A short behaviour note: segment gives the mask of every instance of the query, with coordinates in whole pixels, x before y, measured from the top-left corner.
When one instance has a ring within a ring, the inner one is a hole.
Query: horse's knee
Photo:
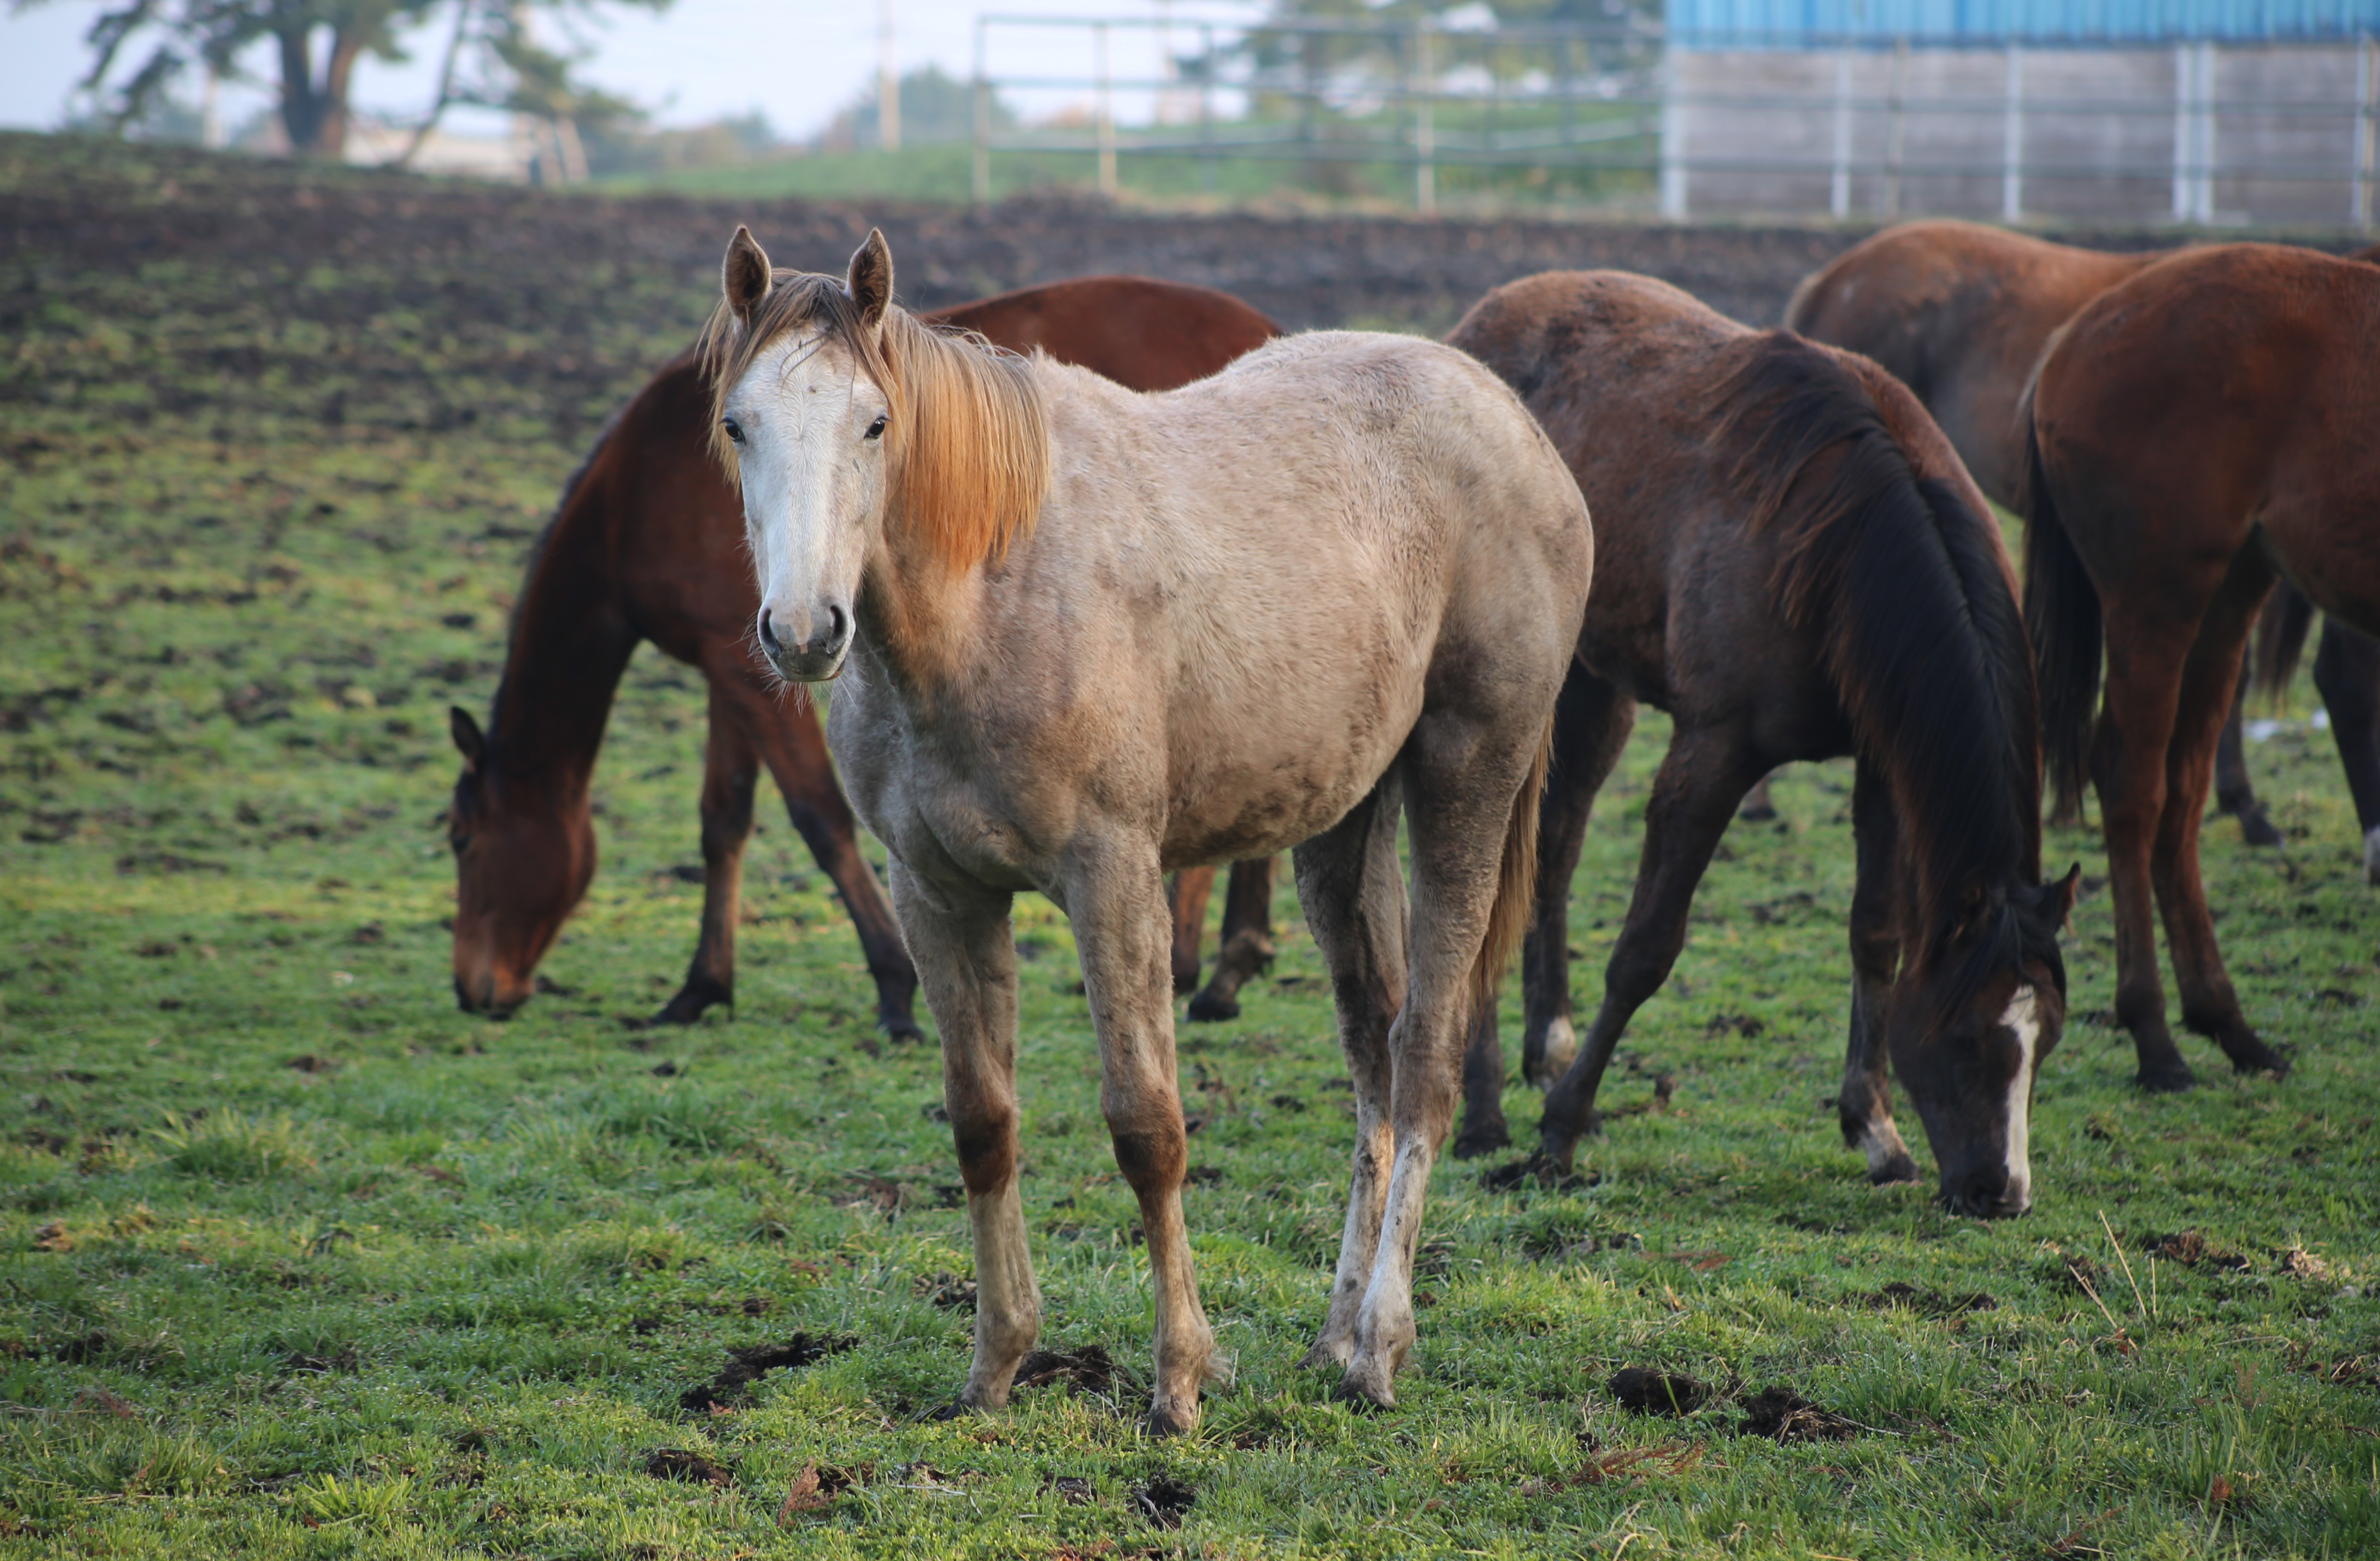
[[[1003,1189],[1015,1177],[1018,1118],[1014,1108],[979,1108],[953,1111],[951,1116],[963,1182],[971,1194],[989,1195]]]
[[[1111,1112],[1109,1121],[1116,1162],[1128,1185],[1143,1199],[1165,1194],[1180,1187],[1186,1164],[1186,1135],[1176,1112],[1171,1121],[1149,1120],[1151,1113]]]

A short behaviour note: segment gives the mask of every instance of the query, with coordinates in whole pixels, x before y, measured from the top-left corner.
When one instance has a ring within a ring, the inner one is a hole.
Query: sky
[[[573,26],[591,53],[583,77],[654,111],[661,123],[685,125],[759,108],[783,136],[811,134],[873,82],[878,65],[878,0],[678,0],[666,13],[612,6]],[[91,56],[81,36],[103,8],[97,0],[45,0],[29,9],[0,12],[0,126],[42,128],[58,125]],[[1055,16],[1149,18],[1159,14],[1158,0],[893,0],[897,55],[905,71],[931,62],[962,79],[971,74],[975,17],[980,11]],[[418,116],[429,103],[451,12],[440,11],[412,40],[413,62],[400,66],[369,59],[358,67],[355,96],[358,107],[401,119]],[[1014,29],[995,33],[994,73],[1089,74],[1093,65],[1088,33],[1037,33]],[[1118,30],[1111,64],[1119,76],[1154,67],[1146,31]],[[1184,0],[1172,7],[1174,17],[1245,18],[1257,7],[1227,0]],[[1050,112],[1090,96],[1087,90],[1052,89],[1022,95],[1026,111]],[[223,116],[234,125],[271,99],[251,87],[225,94]],[[261,51],[252,68],[269,77],[271,55]],[[147,56],[144,49],[130,54],[119,75]],[[540,26],[559,30],[564,24],[540,13]],[[1120,103],[1119,117],[1137,117]]]

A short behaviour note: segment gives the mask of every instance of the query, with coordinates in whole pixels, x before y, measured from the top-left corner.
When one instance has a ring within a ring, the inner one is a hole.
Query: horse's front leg
[[[1899,1131],[1890,1108],[1887,1045],[1882,1018],[1886,996],[1898,970],[1901,947],[1899,921],[1900,868],[1898,819],[1886,781],[1863,762],[1858,769],[1853,802],[1857,873],[1850,921],[1850,942],[1853,974],[1847,1057],[1837,1106],[1845,1142],[1864,1152],[1870,1183],[1880,1185],[1918,1180],[1914,1161]]]
[[[1197,1423],[1202,1384],[1225,1373],[1199,1300],[1180,1198],[1186,1163],[1186,1136],[1178,1091],[1172,1002],[1171,925],[1156,846],[1152,840],[1121,834],[1077,848],[1065,874],[1064,899],[1075,935],[1102,1060],[1101,1103],[1120,1169],[1138,1200],[1155,1294],[1155,1383],[1148,1426],[1158,1435],[1187,1431]]]
[[[714,689],[710,700],[704,786],[699,799],[705,890],[699,939],[683,985],[654,1018],[658,1023],[692,1024],[712,1004],[733,1004],[736,928],[740,907],[741,860],[752,828],[759,756],[740,727],[737,715]]]
[[[985,1409],[1004,1407],[1017,1366],[1038,1335],[1041,1307],[1029,1253],[1017,1179],[1017,1102],[1014,1082],[1017,994],[1009,894],[961,881],[924,878],[894,859],[891,874],[894,906],[941,1037],[945,1099],[966,1193],[978,1287],[975,1356],[959,1403]]]

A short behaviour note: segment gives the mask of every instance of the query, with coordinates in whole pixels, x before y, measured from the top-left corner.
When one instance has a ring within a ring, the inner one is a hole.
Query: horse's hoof
[[[2185,1063],[2178,1062],[2155,1067],[2143,1067],[2137,1077],[2137,1082],[2143,1091],[2152,1093],[2180,1093],[2194,1089],[2197,1082],[2193,1070]]]
[[[2277,1080],[2287,1077],[2292,1067],[2289,1059],[2260,1041],[2252,1037],[2236,1050],[2230,1047],[2224,1048],[2231,1058],[2235,1072],[2243,1075],[2269,1073]]]
[[[1870,1171],[1867,1178],[1872,1186],[1881,1187],[1914,1183],[1920,1180],[1917,1167],[1912,1156],[1904,1151],[1889,1157],[1882,1164]]]
[[[1354,1353],[1352,1340],[1334,1341],[1326,1335],[1318,1339],[1298,1362],[1300,1369],[1316,1370],[1332,1366],[1345,1368],[1352,1360]]]
[[[2244,842],[2253,848],[2280,847],[2285,842],[2282,834],[2270,821],[2261,805],[2252,798],[2242,802],[2236,811]]]
[[[1189,1021],[1202,1023],[1229,1021],[1240,1018],[1241,1006],[1234,998],[1225,997],[1202,990],[1191,998],[1185,1014]]]
[[[893,1043],[904,1044],[923,1043],[928,1039],[921,1027],[911,1018],[905,1015],[892,1016],[880,1016],[879,1026]]]
[[[950,1422],[967,1418],[980,1411],[955,1398],[929,1411],[920,1418],[928,1423]]]
[[[1334,1392],[1334,1397],[1356,1409],[1386,1410],[1397,1408],[1391,1375],[1378,1360],[1351,1363]]]
[[[1199,1420],[1196,1408],[1185,1410],[1177,1406],[1153,1406],[1144,1424],[1147,1433],[1154,1439],[1186,1434],[1195,1430]]]
[[[1507,1125],[1500,1118],[1475,1122],[1467,1121],[1462,1132],[1454,1141],[1451,1152],[1454,1158],[1467,1160],[1509,1148],[1512,1141]]]
[[[1757,823],[1773,821],[1779,816],[1774,804],[1765,797],[1746,801],[1739,811],[1738,817],[1743,821]]]

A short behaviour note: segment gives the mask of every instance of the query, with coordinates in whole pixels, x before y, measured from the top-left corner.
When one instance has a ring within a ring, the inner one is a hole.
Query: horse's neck
[[[616,579],[611,575],[601,482],[589,482],[577,491],[547,537],[524,587],[496,699],[499,718],[491,736],[498,762],[513,784],[545,788],[561,797],[583,790],[597,757],[617,688],[638,637],[627,621]]]
[[[868,640],[875,658],[904,692],[929,699],[940,689],[966,677],[983,659],[984,602],[989,565],[982,563],[956,570],[888,543],[866,565],[856,608],[858,632]],[[1032,547],[1035,538],[1021,539],[1014,553]]]

